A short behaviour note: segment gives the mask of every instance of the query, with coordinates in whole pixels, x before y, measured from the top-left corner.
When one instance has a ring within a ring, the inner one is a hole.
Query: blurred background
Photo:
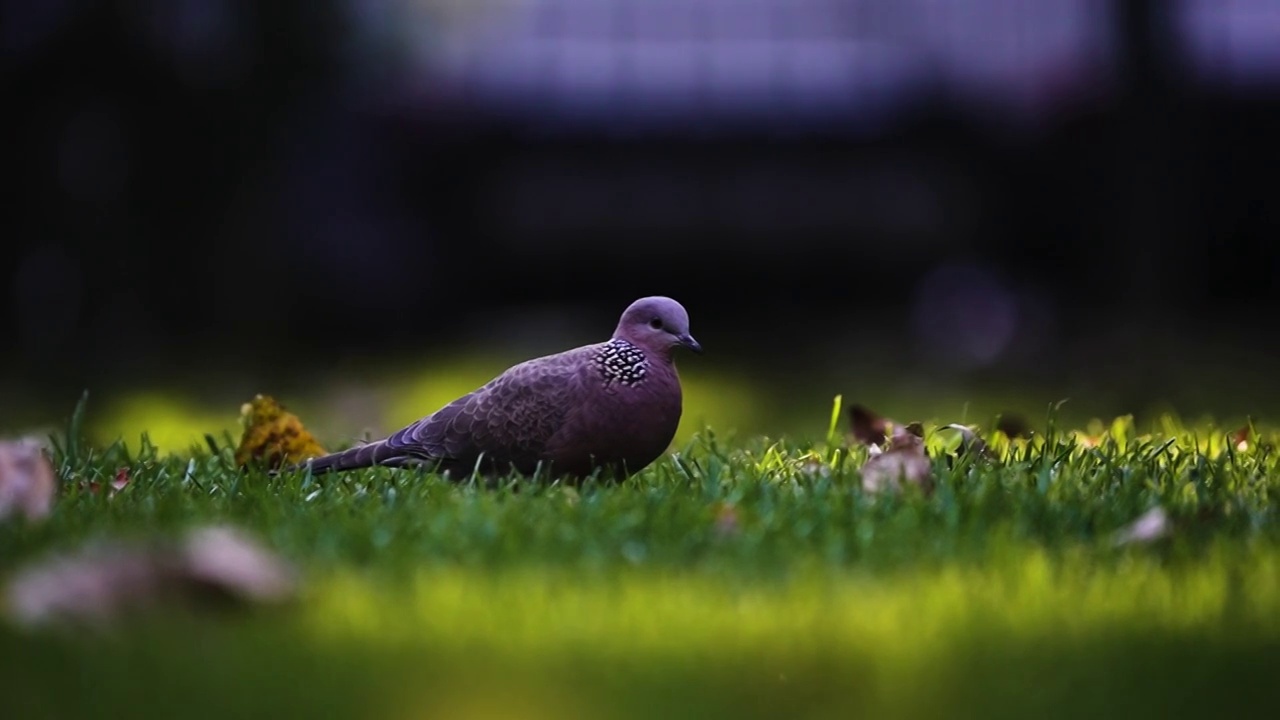
[[[1280,2],[1261,0],[286,0],[0,0],[5,196],[0,216],[4,350],[0,363],[0,431],[15,432],[61,423],[85,388],[96,433],[151,436],[176,449],[235,423],[240,404],[259,391],[277,396],[334,444],[418,418],[515,361],[607,337],[623,307],[639,295],[668,294],[685,303],[707,354],[680,359],[689,392],[684,435],[701,425],[776,435],[822,432],[835,393],[899,418],[981,422],[1008,408],[1042,418],[1048,403],[1070,397],[1062,412],[1084,418],[1175,409],[1185,416],[1274,418],[1280,409],[1279,324]]]

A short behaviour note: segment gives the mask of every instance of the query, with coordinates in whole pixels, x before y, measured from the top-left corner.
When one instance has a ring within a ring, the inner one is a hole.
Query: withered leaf
[[[925,452],[923,438],[900,426],[895,426],[885,451],[870,456],[860,469],[863,489],[868,492],[875,493],[900,490],[903,483],[919,486],[927,495],[934,491],[934,481],[931,464]]]
[[[1234,449],[1241,452],[1248,450],[1251,436],[1251,424],[1247,424],[1228,435],[1228,440]]]
[[[1169,536],[1172,531],[1172,524],[1166,511],[1161,507],[1157,506],[1149,510],[1131,523],[1117,532],[1113,542],[1118,546],[1133,544],[1143,544],[1152,542]]]
[[[18,440],[0,441],[0,521],[16,515],[24,516],[28,520],[41,520],[51,513],[57,487],[56,474],[39,441],[25,438]]]
[[[278,469],[284,465],[302,462],[308,458],[322,455],[326,452],[316,439],[303,425],[296,415],[288,411],[271,396],[260,394],[241,407],[241,422],[244,428],[240,442],[235,454],[235,463],[242,468],[255,461],[270,469]]]
[[[109,488],[108,497],[112,497],[127,486],[130,480],[130,469],[126,466],[119,467],[114,477],[108,484]],[[91,481],[87,484],[89,491],[95,493],[101,491],[101,484],[97,482]]]
[[[722,502],[717,505],[715,510],[713,527],[717,536],[723,538],[736,535],[739,530],[739,516],[736,506],[730,502]]]
[[[5,607],[11,619],[20,624],[33,626],[59,621],[100,623],[148,609],[177,604],[190,607],[229,606],[286,601],[295,595],[297,582],[295,571],[286,562],[234,529],[216,526],[195,529],[179,542],[154,539],[147,543],[106,542],[92,543],[75,552],[37,561],[17,573],[6,586]]]
[[[183,574],[204,587],[241,600],[259,602],[277,602],[288,598],[293,594],[296,584],[295,572],[285,561],[234,528],[223,526],[207,526],[194,529],[187,536],[181,549]]]
[[[858,442],[866,445],[879,446],[886,441],[886,419],[860,404],[852,404],[849,409],[851,424],[851,435]]]

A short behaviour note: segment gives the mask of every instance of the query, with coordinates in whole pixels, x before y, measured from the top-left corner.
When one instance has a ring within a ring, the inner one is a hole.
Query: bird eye
[[[656,317],[651,320],[649,324],[652,328],[657,329],[662,329],[663,324],[661,319]]]

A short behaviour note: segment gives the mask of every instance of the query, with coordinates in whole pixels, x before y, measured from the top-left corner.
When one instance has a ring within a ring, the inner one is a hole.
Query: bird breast
[[[601,455],[626,462],[629,467],[636,468],[650,463],[666,450],[673,438],[681,416],[682,402],[680,386],[672,368],[654,366],[643,381],[633,385],[612,388],[600,405],[604,410],[591,433],[601,445]]]

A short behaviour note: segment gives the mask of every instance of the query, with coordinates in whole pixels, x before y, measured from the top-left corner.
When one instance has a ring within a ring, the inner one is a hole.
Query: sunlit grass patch
[[[91,416],[90,435],[101,446],[118,439],[126,439],[137,448],[138,439],[144,434],[155,447],[166,452],[185,453],[196,447],[203,447],[205,433],[221,438],[226,432],[238,437],[240,429],[238,423],[239,403],[222,408],[214,408],[170,393],[154,392],[142,392],[113,399]]]
[[[941,649],[986,638],[1001,641],[1134,633],[1280,637],[1280,555],[1273,546],[1247,550],[1217,544],[1192,563],[1171,566],[1156,556],[1136,552],[1101,565],[1081,547],[1060,554],[1013,546],[984,562],[876,576],[809,570],[784,580],[750,582],[725,576],[633,570],[586,576],[545,567],[524,567],[496,573],[458,567],[427,569],[392,587],[372,583],[353,573],[335,573],[319,586],[306,617],[315,636],[458,649],[479,648],[520,658],[587,655],[643,663],[751,654],[761,658],[866,652],[887,666],[922,664]]]

